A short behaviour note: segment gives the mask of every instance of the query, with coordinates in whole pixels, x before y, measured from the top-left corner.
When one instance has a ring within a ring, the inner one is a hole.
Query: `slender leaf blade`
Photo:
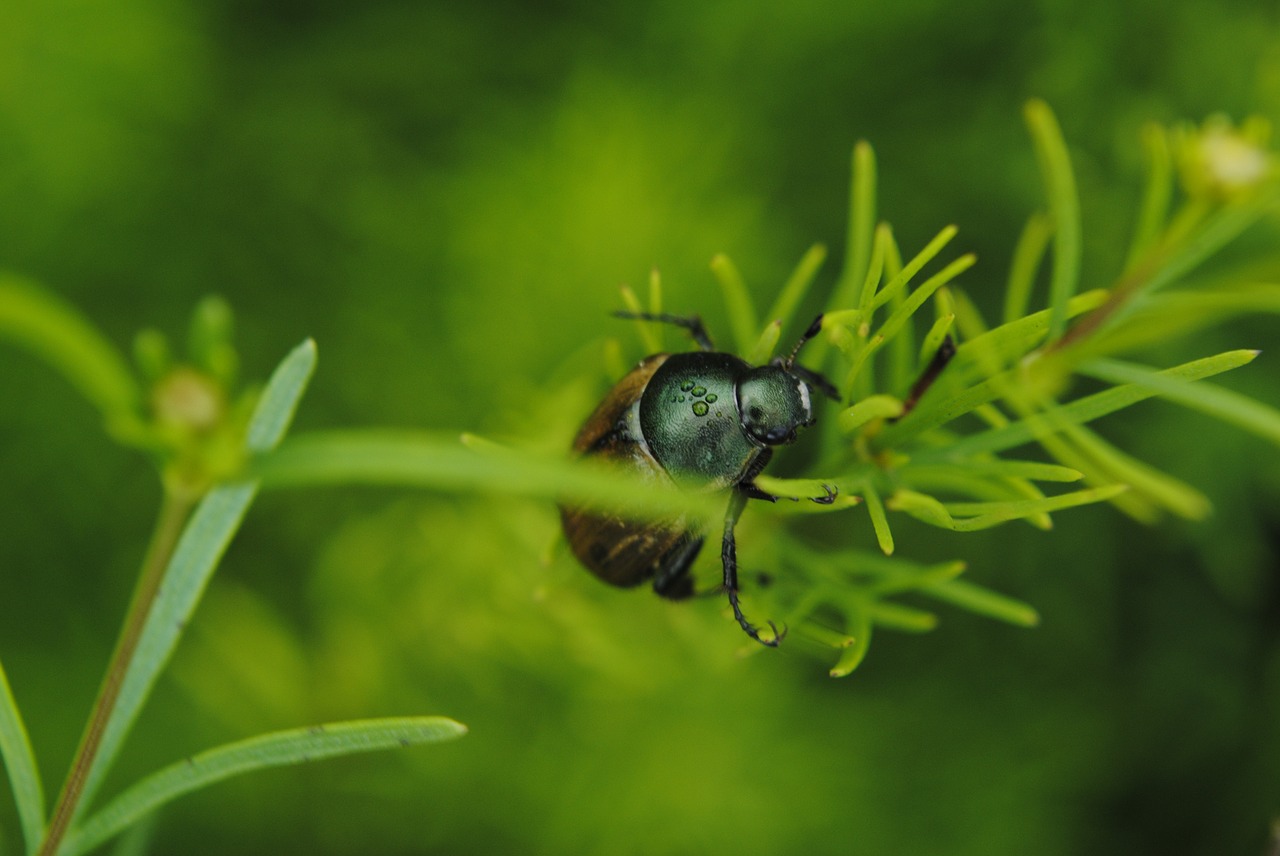
[[[894,552],[895,545],[882,498],[872,483],[868,481],[863,486],[863,495],[877,541],[883,553],[887,556]]]
[[[467,733],[466,726],[445,717],[413,717],[342,722],[270,733],[212,749],[171,765],[141,780],[76,827],[67,838],[63,853],[72,856],[90,851],[163,805],[185,794],[237,775],[257,770],[297,764],[355,753],[383,750],[455,739]]]
[[[256,482],[224,485],[211,490],[200,503],[183,531],[164,575],[163,583],[147,617],[134,656],[124,676],[115,708],[105,726],[100,748],[87,775],[77,816],[89,805],[178,640],[257,491]],[[314,368],[316,356],[315,342],[308,340],[293,350],[279,365],[265,388],[249,424],[245,442],[251,452],[260,453],[270,450],[281,440]]]
[[[958,460],[967,456],[999,451],[1028,443],[1037,438],[1037,431],[1043,430],[1043,420],[1024,419],[959,440],[942,449],[923,451],[914,457],[917,462],[933,462],[939,459]],[[1083,424],[1156,396],[1157,391],[1134,384],[1125,384],[1064,404],[1057,408],[1058,415],[1067,423]],[[1189,362],[1170,369],[1162,370],[1159,374],[1187,381],[1198,380],[1245,365],[1256,357],[1257,352],[1248,350],[1236,350]]]
[[[829,671],[830,677],[844,677],[852,673],[863,661],[869,649],[872,631],[871,617],[865,605],[856,604],[851,607],[849,617],[850,621],[849,634],[854,641],[843,649],[835,664]]]
[[[1067,303],[1077,290],[1082,253],[1080,209],[1075,180],[1066,144],[1057,121],[1048,105],[1038,98],[1027,103],[1025,112],[1042,174],[1054,227],[1052,264],[1050,284],[1050,336],[1055,339],[1064,333],[1067,318]]]
[[[923,587],[919,590],[934,598],[985,616],[1023,627],[1035,627],[1040,621],[1038,611],[1029,604],[995,592],[962,579],[952,579],[936,584]]]
[[[1209,415],[1262,437],[1280,446],[1280,411],[1233,391],[1208,383],[1192,383],[1165,375],[1148,367],[1120,361],[1098,359],[1086,363],[1077,369],[1079,373],[1116,384],[1129,383],[1151,390],[1166,399]]]
[[[1050,240],[1054,232],[1052,221],[1044,214],[1038,212],[1029,218],[1016,244],[1006,288],[1003,319],[1006,324],[1025,316],[1041,265]]]
[[[277,450],[261,458],[254,471],[266,488],[350,484],[401,486],[473,492],[477,490],[561,501],[583,506],[598,505],[649,517],[669,517],[687,513],[709,521],[723,515],[723,499],[650,482],[595,461],[576,461],[490,444],[482,450],[461,448],[455,440],[420,433],[373,430],[356,430],[315,433],[286,440]]]
[[[54,367],[86,398],[101,411],[108,423],[132,419],[141,393],[124,357],[96,328],[73,307],[49,291],[28,280],[6,273],[0,273],[0,335],[12,339]]]
[[[770,308],[766,319],[777,321],[784,325],[789,324],[797,307],[806,295],[826,257],[826,247],[821,244],[814,244],[806,252]]]
[[[737,353],[746,353],[755,342],[759,326],[755,308],[744,280],[738,268],[726,255],[718,254],[712,259],[711,268],[721,287],[722,294],[726,307]]]
[[[0,665],[0,756],[4,762],[16,804],[27,853],[34,853],[44,837],[44,800],[41,782],[32,746],[18,707],[2,665]]]

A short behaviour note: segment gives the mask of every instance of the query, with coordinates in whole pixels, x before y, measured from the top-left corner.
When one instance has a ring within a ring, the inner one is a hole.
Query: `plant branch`
[[[182,489],[166,488],[158,518],[122,629],[78,749],[52,814],[47,835],[39,851],[39,856],[55,856],[77,812],[86,781],[100,747],[107,723],[118,699],[125,675],[136,651],[145,621],[159,591],[161,582],[180,535],[195,503],[195,497]]]

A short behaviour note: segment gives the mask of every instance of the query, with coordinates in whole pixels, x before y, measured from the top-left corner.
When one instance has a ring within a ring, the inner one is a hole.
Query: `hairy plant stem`
[[[55,856],[76,814],[88,775],[98,753],[108,720],[115,707],[126,673],[135,653],[147,617],[158,593],[164,573],[197,497],[191,492],[166,486],[159,514],[122,629],[74,759],[54,808],[47,833],[39,851],[39,856]]]

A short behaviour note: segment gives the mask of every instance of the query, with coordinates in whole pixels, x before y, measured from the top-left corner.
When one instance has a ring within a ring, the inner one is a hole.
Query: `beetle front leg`
[[[665,313],[632,312],[628,311],[616,311],[612,313],[615,317],[632,320],[653,321],[670,324],[687,330],[702,351],[713,352],[715,348],[699,315],[685,316],[677,316]]]
[[[785,627],[780,631],[772,621],[767,622],[773,633],[773,638],[769,640],[761,638],[757,628],[747,620],[740,606],[737,574],[736,545],[734,530],[748,498],[745,491],[734,490],[726,513],[722,545],[723,585],[735,617],[743,631],[754,640],[769,647],[776,647],[786,633]]]

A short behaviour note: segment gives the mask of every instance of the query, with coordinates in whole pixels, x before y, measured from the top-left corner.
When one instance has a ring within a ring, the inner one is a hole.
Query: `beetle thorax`
[[[671,356],[651,379],[639,403],[639,422],[650,451],[676,482],[687,486],[726,487],[737,483],[761,448],[745,436],[741,427],[737,401],[737,382],[752,370],[747,363],[727,353],[692,352]]]

